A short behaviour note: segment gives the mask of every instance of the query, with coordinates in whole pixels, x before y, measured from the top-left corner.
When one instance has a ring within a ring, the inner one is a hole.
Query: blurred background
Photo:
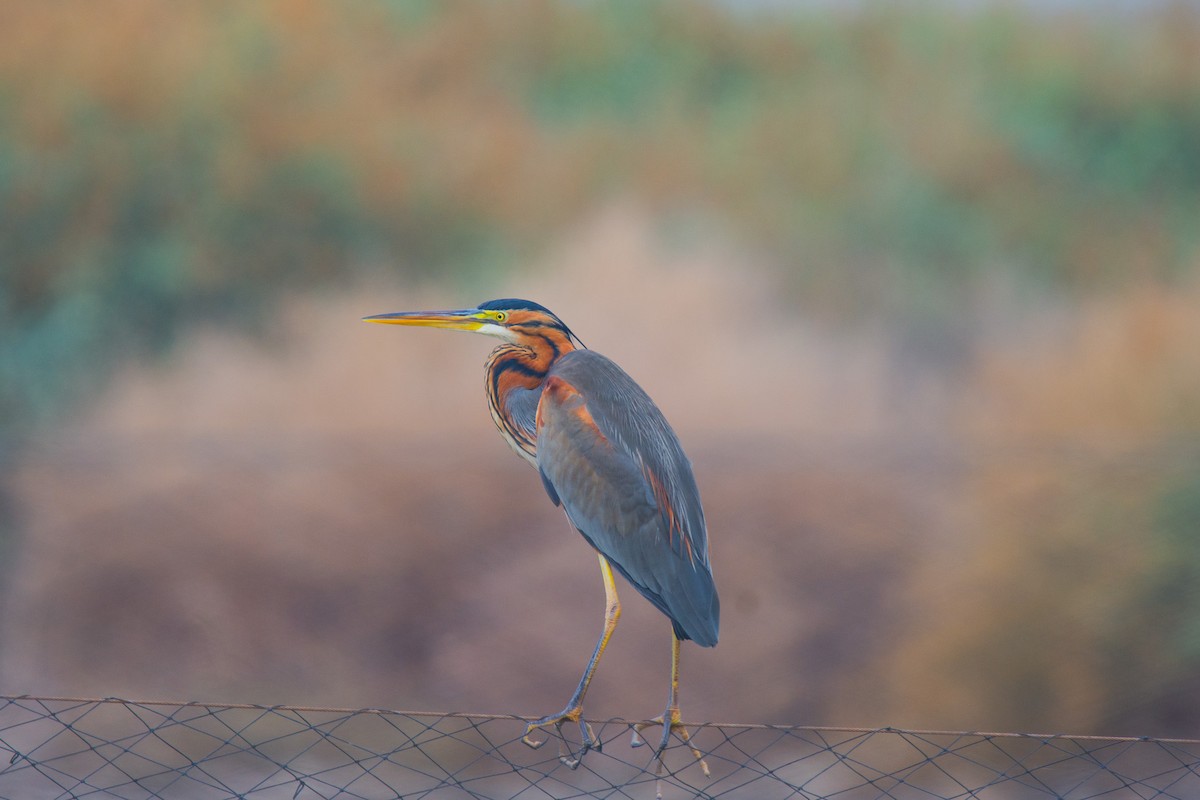
[[[492,427],[481,382],[489,341],[450,333],[362,325],[366,313],[472,306],[491,297],[529,297],[555,310],[589,346],[619,361],[663,407],[692,457],[705,503],[724,620],[717,649],[684,648],[682,702],[686,720],[1200,736],[1200,7],[1190,2],[694,3],[139,2],[69,3],[5,0],[0,9],[0,692],[544,714],[560,707],[575,684],[601,625],[603,594],[594,557]],[[666,621],[628,589],[624,617],[589,695],[589,716],[649,717],[662,711],[670,656]]]

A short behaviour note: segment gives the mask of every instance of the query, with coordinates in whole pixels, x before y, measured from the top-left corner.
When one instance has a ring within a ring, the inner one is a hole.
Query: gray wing
[[[680,639],[692,639],[703,646],[713,646],[718,638],[719,604],[709,561],[705,520],[691,467],[671,427],[644,391],[612,361],[592,351],[576,350],[558,358],[547,377],[537,411],[537,465],[552,501],[562,505],[575,527],[636,589],[669,617]]]

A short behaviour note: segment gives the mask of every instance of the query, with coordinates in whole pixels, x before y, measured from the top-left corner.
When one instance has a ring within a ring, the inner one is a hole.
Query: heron
[[[606,598],[602,631],[575,692],[562,710],[528,723],[522,739],[530,747],[540,747],[546,740],[533,738],[535,732],[552,726],[563,744],[562,727],[567,722],[580,726],[580,751],[559,756],[573,768],[588,750],[602,746],[582,714],[586,692],[621,614],[614,570],[669,619],[671,627],[671,671],[667,705],[663,715],[633,727],[632,745],[642,746],[641,732],[649,726],[662,724],[662,737],[655,751],[659,763],[673,733],[689,748],[707,776],[708,768],[682,721],[679,708],[680,644],[688,639],[705,648],[717,645],[720,605],[710,564],[705,518],[692,468],[673,429],[647,393],[613,361],[587,348],[559,317],[543,306],[527,300],[499,298],[465,310],[398,312],[365,317],[368,322],[468,331],[500,339],[484,364],[486,397],[494,425],[514,451],[537,470],[548,496],[597,554]]]

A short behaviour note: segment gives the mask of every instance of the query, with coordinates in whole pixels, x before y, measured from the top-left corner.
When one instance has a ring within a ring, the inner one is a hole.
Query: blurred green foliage
[[[205,3],[170,16],[149,3],[71,9],[10,2],[0,46],[0,335],[0,441],[8,441],[95,388],[115,361],[168,348],[180,325],[199,319],[251,323],[267,301],[288,287],[343,283],[367,269],[451,279],[513,264],[607,197],[629,194],[662,215],[713,221],[744,247],[780,265],[780,280],[812,311],[845,317],[879,313],[955,317],[965,295],[997,279],[1073,293],[1177,274],[1195,262],[1200,211],[1200,78],[1192,60],[1200,41],[1200,15],[1182,5],[1119,18],[1000,9],[868,6],[854,13],[775,8],[739,13],[719,5],[634,3],[474,5],[274,2],[244,6]]]
[[[52,151],[39,150],[8,123],[0,131],[5,171],[0,197],[5,233],[0,239],[0,260],[5,266],[0,293],[0,323],[5,331],[0,370],[0,417],[8,434],[13,426],[51,417],[68,401],[95,386],[114,360],[169,347],[179,325],[195,318],[247,318],[265,299],[287,286],[326,278],[339,263],[351,262],[372,241],[371,217],[356,198],[343,170],[325,157],[289,158],[270,165],[244,195],[231,202],[215,181],[223,134],[194,127],[184,118],[167,130],[128,125],[101,107],[85,105],[75,110],[77,128],[70,146]]]
[[[170,4],[139,0],[76,4],[0,1],[0,468],[26,438],[101,387],[115,364],[168,351],[186,325],[207,321],[253,329],[284,291],[344,285],[369,274],[464,283],[516,265],[600,204],[627,197],[678,230],[717,230],[757,261],[773,264],[781,298],[808,315],[852,321],[875,316],[941,334],[972,321],[978,295],[995,288],[1084,299],[1137,287],[1147,294],[1099,311],[1047,366],[1019,351],[991,384],[983,363],[975,403],[988,431],[1003,407],[1037,439],[1092,445],[1095,432],[1138,433],[1153,445],[1195,428],[1195,286],[1200,246],[1200,10],[1183,2],[1108,17],[1083,3],[1066,12],[983,5],[863,4],[851,11],[693,3],[439,3],[277,0]],[[1200,662],[1200,489],[1191,466],[1165,491],[1159,475],[1112,482],[1014,460],[982,475],[971,502],[983,511],[971,566],[942,571],[962,575],[953,622],[912,636],[878,682],[895,681],[964,712],[1042,709],[1052,722],[1092,725],[1120,681],[1143,680],[1153,713],[1165,713],[1160,687],[1186,681]]]
[[[1126,528],[1127,553],[1145,553],[1143,567],[1129,571],[1126,581],[1109,584],[1108,591],[1122,600],[1112,606],[1097,637],[1099,658],[1108,679],[1102,690],[1110,697],[1125,697],[1106,712],[1111,718],[1148,729],[1173,729],[1185,734],[1192,729],[1200,708],[1195,691],[1200,682],[1200,470],[1191,465],[1148,491],[1149,525]],[[1136,691],[1127,691],[1132,682]]]
[[[1153,573],[1145,607],[1151,609],[1158,625],[1166,630],[1179,673],[1194,672],[1200,665],[1200,472],[1193,472],[1180,479],[1162,493],[1153,530],[1157,541],[1152,542],[1161,553],[1162,561]]]

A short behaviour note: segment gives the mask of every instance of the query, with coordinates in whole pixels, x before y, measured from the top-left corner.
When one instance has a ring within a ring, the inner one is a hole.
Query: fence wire
[[[526,718],[515,716],[87,699],[0,696],[0,799],[37,800],[56,798],[314,800],[318,798],[612,798],[693,797],[759,800],[806,798],[925,800],[932,798],[984,798],[988,800],[1200,798],[1200,741],[759,725],[701,724],[692,727],[692,741],[704,754],[711,773],[707,778],[687,748],[677,741],[664,752],[661,776],[651,749],[630,747],[630,720],[591,721],[603,749],[589,751],[575,769],[559,759],[569,745],[551,740],[538,750],[521,743]]]

